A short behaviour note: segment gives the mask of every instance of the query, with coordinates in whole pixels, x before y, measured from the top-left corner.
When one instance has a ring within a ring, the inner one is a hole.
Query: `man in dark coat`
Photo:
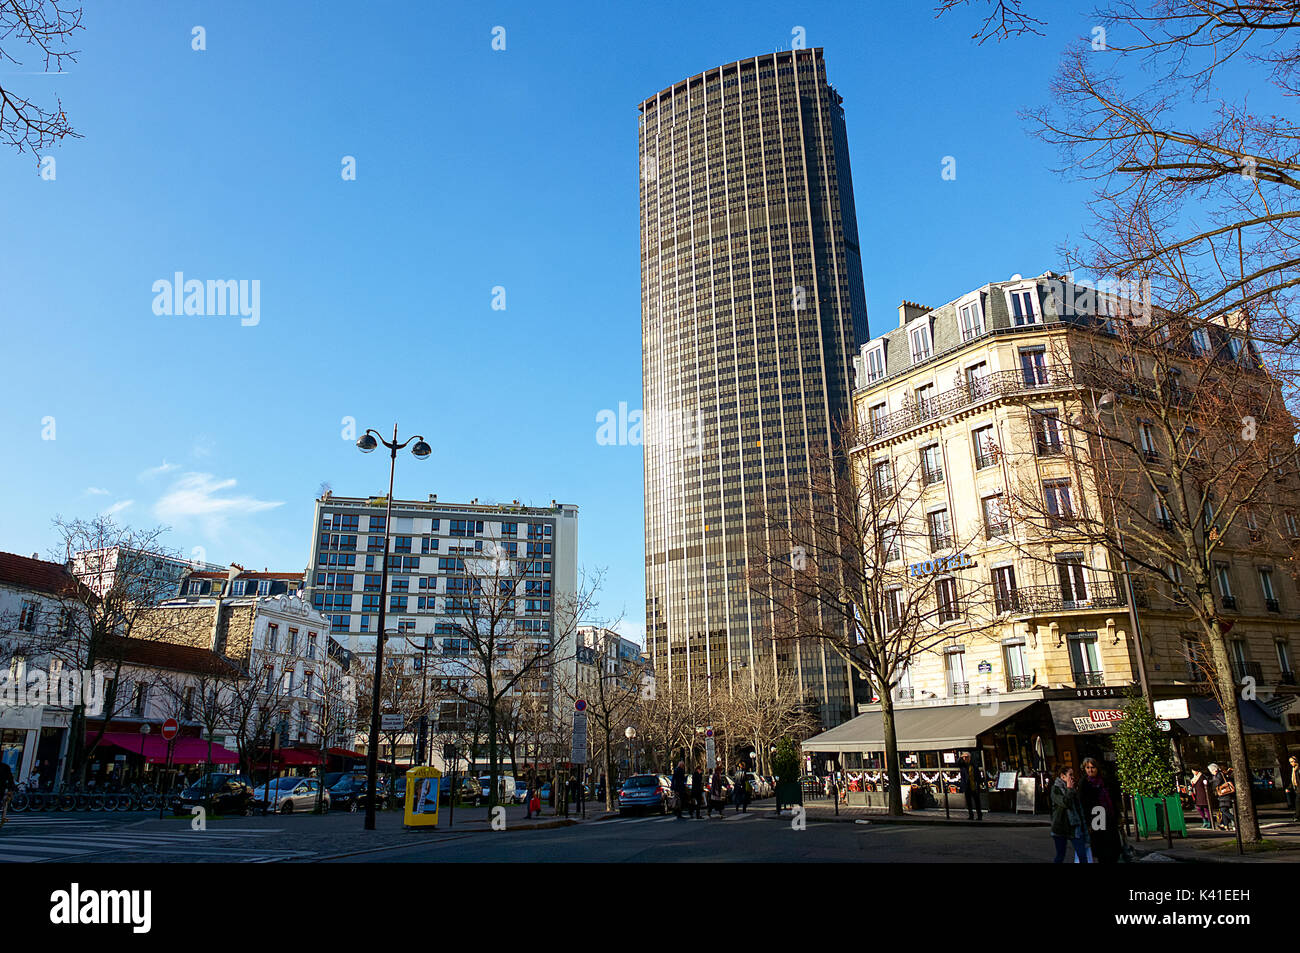
[[[983,775],[978,764],[971,761],[969,753],[963,753],[959,765],[960,779],[959,783],[962,791],[965,795],[969,819],[982,820],[982,808],[980,798],[980,791],[983,785]]]
[[[1078,785],[1084,823],[1088,828],[1094,860],[1099,863],[1118,863],[1122,847],[1120,832],[1123,821],[1123,799],[1115,778],[1103,769],[1098,760],[1089,756],[1080,763],[1084,773],[1083,781]]]
[[[691,780],[691,793],[693,804],[693,816],[697,819],[701,818],[701,808],[703,803],[704,787],[702,770],[697,766],[692,775]]]
[[[7,812],[10,801],[16,791],[16,785],[11,768],[6,762],[0,761],[0,826],[3,826],[7,819]]]
[[[684,761],[679,761],[673,774],[671,784],[672,790],[676,799],[675,812],[677,819],[683,819],[682,811],[689,794]]]

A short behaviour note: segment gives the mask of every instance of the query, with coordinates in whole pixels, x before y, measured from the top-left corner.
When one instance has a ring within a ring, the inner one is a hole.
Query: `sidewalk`
[[[821,822],[831,821],[852,822],[860,820],[876,823],[908,824],[923,823],[959,826],[1006,827],[1050,827],[1050,818],[1046,815],[1017,814],[984,812],[982,821],[968,819],[964,799],[954,798],[950,808],[950,816],[946,816],[943,806],[914,811],[906,811],[903,817],[889,816],[884,809],[840,804],[837,817],[834,803],[827,799],[807,800],[803,805],[809,819]],[[774,813],[775,804],[768,800],[765,807],[757,807],[758,812]]]
[[[1247,846],[1244,855],[1238,853],[1235,833],[1200,829],[1200,819],[1194,813],[1187,819],[1188,837],[1173,836],[1173,848],[1167,847],[1163,836],[1130,841],[1136,852],[1145,857],[1153,856],[1180,862],[1207,863],[1300,863],[1300,822],[1296,821],[1292,812],[1283,806],[1269,805],[1257,809],[1261,836],[1264,842],[1262,848],[1252,849]]]

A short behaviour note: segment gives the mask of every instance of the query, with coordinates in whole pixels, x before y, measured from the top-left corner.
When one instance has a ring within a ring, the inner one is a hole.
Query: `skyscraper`
[[[851,370],[856,344],[867,339],[867,320],[842,101],[827,81],[821,49],[798,49],[736,61],[678,82],[641,103],[639,128],[645,462],[647,641],[659,680],[727,690],[762,666],[796,674],[805,692],[818,700],[823,724],[835,724],[852,715],[851,681],[843,660],[822,644],[793,645],[771,639],[770,607],[749,590],[746,565],[764,551],[764,513],[782,510],[787,487],[805,481],[816,447],[830,448],[837,423],[850,414]]]

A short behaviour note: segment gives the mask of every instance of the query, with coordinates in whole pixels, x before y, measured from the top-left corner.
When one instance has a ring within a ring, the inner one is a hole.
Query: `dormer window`
[[[960,304],[957,309],[962,342],[965,343],[975,339],[983,333],[982,314],[979,299],[977,298],[967,302]]]
[[[1039,323],[1039,317],[1035,291],[1031,288],[1008,292],[1008,296],[1014,325],[1020,327]]]
[[[884,378],[886,371],[884,348],[883,343],[867,351],[866,356],[866,384],[872,384]]]
[[[911,347],[911,357],[914,364],[922,362],[929,359],[932,353],[930,331],[928,322],[921,320],[909,329],[909,339]]]

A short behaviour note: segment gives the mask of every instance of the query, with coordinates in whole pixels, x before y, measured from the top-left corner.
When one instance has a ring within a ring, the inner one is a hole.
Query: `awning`
[[[270,754],[264,751],[254,759],[254,764],[265,764],[269,758],[275,765],[282,766],[320,765],[323,759],[319,750],[311,749],[281,748]]]
[[[1186,734],[1194,736],[1222,736],[1227,734],[1222,710],[1215,699],[1208,697],[1190,697],[1188,701],[1189,718],[1176,720],[1172,723]],[[1282,734],[1288,729],[1256,701],[1243,700],[1239,705],[1245,734]]]
[[[168,742],[159,735],[142,735],[137,732],[105,732],[99,746],[109,745],[137,755],[143,755],[148,764],[166,764],[168,757]],[[239,759],[236,753],[213,743],[209,759],[209,744],[201,739],[192,737],[176,737],[172,744],[172,765],[204,763],[225,764],[237,763]],[[96,731],[87,731],[87,743],[94,740]]]
[[[332,757],[351,759],[363,760],[367,757],[364,754],[351,750],[339,747],[332,747],[327,750],[327,754]]]
[[[977,748],[977,737],[999,725],[1040,701],[1035,698],[1011,702],[896,708],[894,712],[895,730],[899,749],[906,751],[950,750]],[[843,724],[802,742],[803,751],[842,752],[875,752],[884,750],[883,723],[879,709],[862,714]]]

